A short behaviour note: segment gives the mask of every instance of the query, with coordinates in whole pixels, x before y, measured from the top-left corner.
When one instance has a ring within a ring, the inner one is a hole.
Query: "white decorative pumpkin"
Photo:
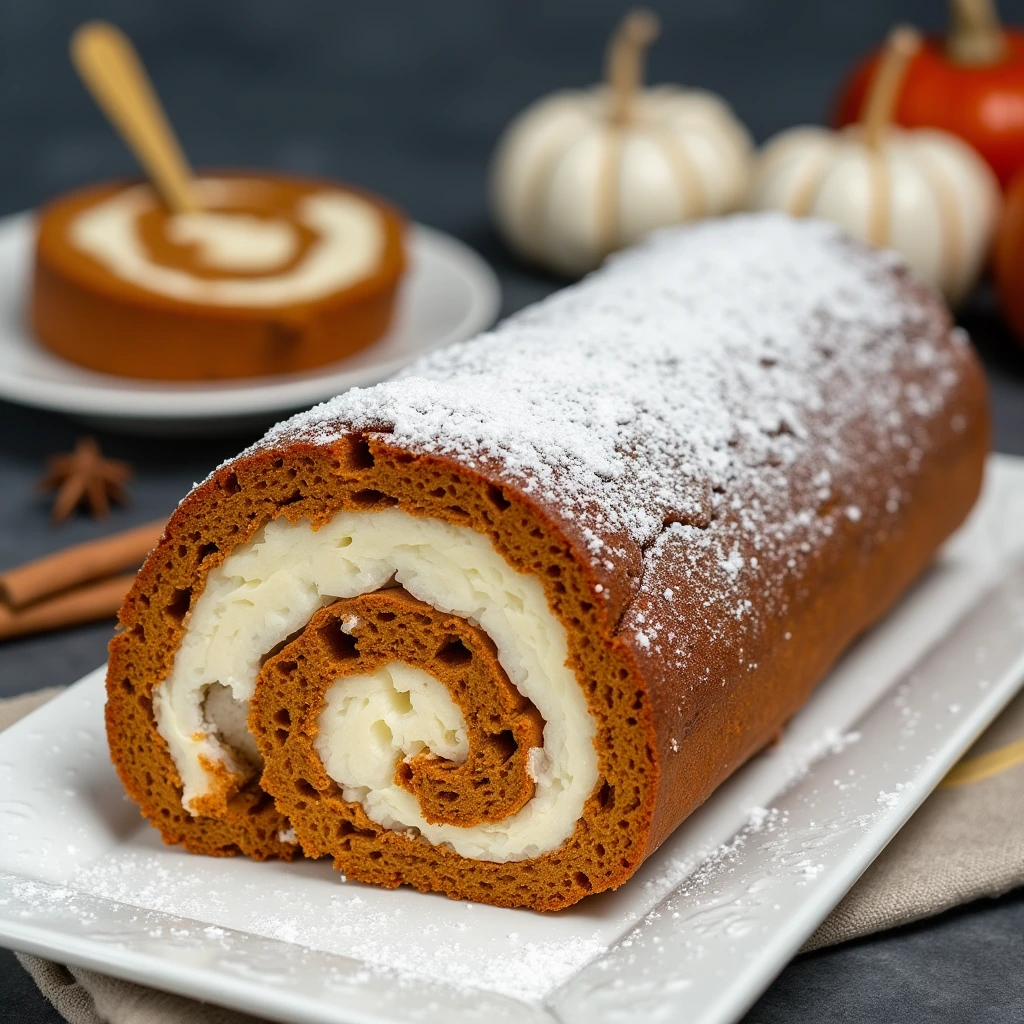
[[[891,126],[891,117],[907,63],[921,43],[915,31],[903,28],[893,31],[867,99],[863,121],[835,133],[820,127],[799,127],[780,133],[766,143],[756,163],[750,201],[752,209],[778,209],[800,216],[812,216],[835,221],[864,242],[898,250],[920,277],[941,290],[952,305],[962,300],[978,278],[987,258],[1000,213],[1001,195],[996,178],[986,162],[968,144],[952,134],[933,129],[904,130]]]
[[[512,122],[499,143],[492,171],[492,202],[498,226],[510,247],[527,259],[575,277],[595,268],[610,251],[631,244],[653,228],[741,208],[747,195],[753,146],[749,134],[722,99],[711,93],[668,85],[644,90],[641,85],[643,52],[657,33],[657,20],[647,11],[629,13],[613,38],[608,55],[608,83],[591,89],[559,92],[536,102]]]

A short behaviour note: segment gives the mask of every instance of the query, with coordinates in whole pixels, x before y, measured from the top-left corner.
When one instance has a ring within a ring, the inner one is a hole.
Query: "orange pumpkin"
[[[994,265],[1000,300],[1004,314],[1022,342],[1024,342],[1024,170],[1014,180],[1007,193],[1003,219],[996,242]]]
[[[951,25],[945,37],[930,37],[909,68],[895,114],[895,122],[906,127],[936,127],[957,135],[969,143],[988,161],[1005,189],[1018,170],[1024,169],[1024,32],[1000,25],[992,0],[951,0]],[[877,51],[863,60],[855,69],[840,94],[833,119],[837,127],[857,122],[879,55]]]

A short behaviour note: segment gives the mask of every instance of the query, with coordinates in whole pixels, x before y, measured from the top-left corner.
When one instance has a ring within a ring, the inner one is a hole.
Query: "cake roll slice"
[[[112,755],[128,791],[167,840],[199,853],[330,857],[347,878],[507,906],[554,910],[621,884],[728,775],[776,736],[847,645],[895,602],[970,510],[979,490],[990,433],[983,376],[966,338],[935,293],[913,278],[895,255],[862,247],[828,224],[758,214],[664,232],[486,335],[431,355],[398,380],[353,391],[279,425],[186,496],[126,600],[109,662],[107,720]]]
[[[44,346],[62,358],[102,373],[156,380],[222,380],[303,371],[335,362],[366,347],[387,331],[406,262],[403,216],[380,199],[340,184],[285,175],[226,172],[205,174],[190,181],[199,209],[183,212],[170,211],[149,183],[118,181],[95,185],[58,197],[40,211],[29,310],[33,331]]]

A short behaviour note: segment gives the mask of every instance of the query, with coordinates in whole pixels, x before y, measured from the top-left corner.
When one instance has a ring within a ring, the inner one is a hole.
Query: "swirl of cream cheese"
[[[226,307],[276,307],[314,301],[372,275],[380,264],[386,240],[382,215],[370,201],[354,193],[328,189],[306,195],[296,203],[295,218],[316,236],[300,259],[291,266],[300,243],[296,226],[284,217],[258,217],[248,213],[217,209],[218,204],[250,194],[258,195],[258,183],[245,179],[198,179],[196,191],[204,209],[168,216],[166,231],[171,243],[194,246],[200,263],[212,269],[237,276],[202,277],[155,261],[140,236],[139,219],[157,203],[152,190],[144,184],[127,188],[83,210],[69,223],[69,242],[126,283],[181,301]]]
[[[594,720],[568,659],[565,629],[550,611],[540,580],[513,570],[484,536],[465,527],[389,509],[377,512],[342,512],[315,531],[308,521],[272,520],[248,543],[237,548],[209,576],[186,621],[185,633],[169,676],[154,691],[154,714],[182,781],[185,810],[216,786],[207,766],[218,763],[243,773],[256,748],[243,723],[265,654],[303,628],[317,609],[338,598],[357,596],[396,583],[435,609],[466,618],[489,634],[506,675],[539,712],[544,722],[543,745],[528,754],[535,793],[522,809],[503,820],[466,827],[426,822],[413,795],[393,783],[398,762],[427,750],[454,761],[466,760],[465,720],[442,684],[424,671],[393,663],[371,674],[339,678],[329,689],[315,746],[328,774],[339,784],[346,799],[360,802],[369,817],[385,828],[403,831],[415,827],[431,844],[445,844],[464,857],[501,862],[531,858],[559,847],[571,834],[598,779]]]

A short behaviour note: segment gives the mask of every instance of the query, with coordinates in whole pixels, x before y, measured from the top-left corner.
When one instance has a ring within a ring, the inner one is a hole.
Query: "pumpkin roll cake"
[[[106,717],[112,754],[127,790],[167,840],[199,853],[329,857],[348,878],[506,906],[553,910],[621,884],[728,775],[776,736],[848,644],[892,605],[966,515],[979,490],[990,433],[983,376],[969,343],[939,298],[890,253],[867,249],[824,223],[764,213],[668,230],[487,334],[428,356],[398,380],[354,390],[279,425],[187,495],[126,599],[111,650]]]
[[[307,370],[341,359],[370,344],[387,331],[405,262],[402,217],[388,205],[365,193],[331,183],[277,175],[233,173],[206,174],[193,183],[199,209],[175,213],[168,211],[149,184],[116,182],[80,190],[53,201],[40,215],[31,303],[32,328],[45,346],[60,356],[94,370],[137,378],[180,380],[229,379]]]

